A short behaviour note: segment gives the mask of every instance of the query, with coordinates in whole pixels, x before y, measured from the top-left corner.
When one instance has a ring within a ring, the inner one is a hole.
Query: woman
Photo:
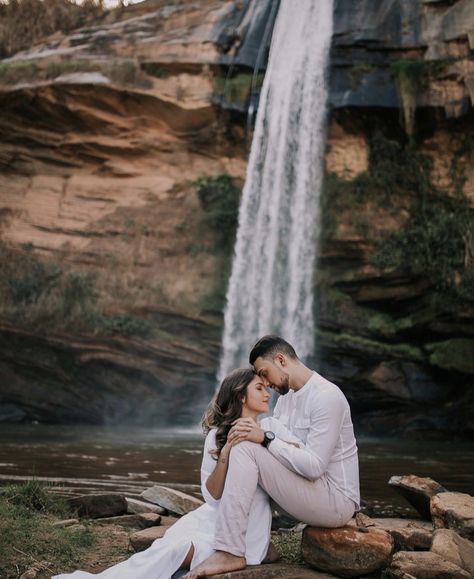
[[[219,500],[223,492],[227,470],[228,458],[232,448],[238,441],[228,442],[227,436],[233,422],[240,417],[256,419],[259,414],[269,411],[268,403],[270,396],[261,379],[251,369],[237,369],[230,373],[223,381],[217,393],[209,405],[202,422],[203,428],[207,435],[205,442],[201,470],[201,488],[205,503],[199,508],[184,516],[167,531],[163,538],[155,541],[147,550],[135,554],[128,559],[98,574],[79,571],[69,574],[57,575],[51,579],[84,579],[88,578],[113,579],[168,579],[179,569],[193,568],[213,553],[214,530]],[[261,563],[268,551],[271,525],[271,512],[268,495],[258,487],[252,506],[246,540],[246,564],[255,565]]]

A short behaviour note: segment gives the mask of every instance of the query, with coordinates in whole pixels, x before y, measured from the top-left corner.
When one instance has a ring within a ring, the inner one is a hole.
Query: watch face
[[[275,434],[271,431],[266,431],[264,434],[266,438],[270,441],[274,440],[275,438]]]

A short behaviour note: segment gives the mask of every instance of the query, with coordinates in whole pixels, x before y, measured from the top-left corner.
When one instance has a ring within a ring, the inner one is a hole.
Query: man
[[[347,523],[359,507],[359,482],[357,449],[348,402],[339,388],[303,364],[290,344],[278,336],[269,335],[259,339],[250,353],[249,361],[265,384],[280,394],[274,413],[275,432],[262,430],[252,419],[238,419],[229,434],[229,440],[238,443],[231,450],[225,486],[220,505],[216,527],[215,544],[216,553],[191,571],[186,577],[193,578],[245,568],[245,537],[250,507],[257,485],[261,486],[283,510],[298,520],[314,526],[339,527]],[[278,428],[280,423],[300,440],[296,444],[279,437]]]

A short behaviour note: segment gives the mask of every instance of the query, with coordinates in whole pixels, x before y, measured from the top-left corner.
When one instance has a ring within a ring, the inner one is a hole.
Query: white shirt
[[[356,444],[348,401],[338,387],[315,372],[304,386],[297,391],[290,390],[286,395],[280,396],[275,408],[274,416],[303,443],[299,448],[285,443],[283,439],[277,436],[269,446],[270,452],[286,467],[310,480],[315,480],[322,476],[326,477],[329,483],[354,502],[359,509],[360,503],[358,456]]]

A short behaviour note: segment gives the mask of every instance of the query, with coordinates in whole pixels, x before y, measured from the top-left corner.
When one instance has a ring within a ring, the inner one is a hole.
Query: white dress
[[[51,579],[169,579],[177,571],[184,560],[191,546],[194,545],[194,553],[191,565],[191,570],[214,552],[213,546],[215,526],[219,502],[212,497],[208,491],[205,483],[217,464],[208,451],[216,448],[215,430],[211,430],[206,437],[201,468],[201,489],[205,503],[197,509],[180,518],[166,533],[163,538],[155,540],[149,548],[97,574],[81,571],[57,575]],[[258,486],[251,508],[247,533],[245,557],[248,565],[257,565],[263,560],[267,552],[270,539],[271,521],[271,509],[268,495]]]

